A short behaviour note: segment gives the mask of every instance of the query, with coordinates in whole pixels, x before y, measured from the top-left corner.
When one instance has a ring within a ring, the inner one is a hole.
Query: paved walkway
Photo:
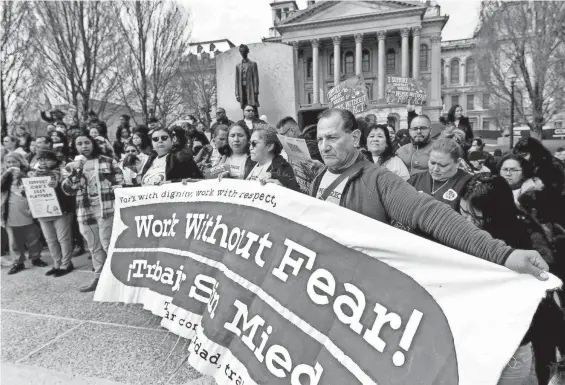
[[[160,319],[138,305],[93,302],[93,293],[80,293],[77,288],[90,282],[95,277],[91,270],[91,262],[84,256],[73,259],[76,271],[60,278],[47,277],[43,274],[51,267],[39,268],[26,264],[28,268],[14,275],[7,275],[8,267],[2,267],[0,275],[1,295],[1,368],[0,383],[10,385],[208,385],[215,383],[211,378],[202,376],[182,362],[186,355],[187,342],[160,327]],[[533,372],[527,385],[538,385]],[[43,260],[51,263],[47,253]]]
[[[93,293],[79,293],[78,288],[94,279],[89,260],[83,256],[72,260],[77,270],[61,278],[47,277],[43,274],[51,267],[39,268],[30,266],[23,271],[14,275],[6,275],[8,267],[2,267],[0,275],[1,295],[1,370],[0,383],[10,385],[172,385],[209,383],[210,381],[182,363],[187,354],[187,342],[159,326],[160,319],[137,305],[93,302]],[[47,255],[43,259],[50,262]]]

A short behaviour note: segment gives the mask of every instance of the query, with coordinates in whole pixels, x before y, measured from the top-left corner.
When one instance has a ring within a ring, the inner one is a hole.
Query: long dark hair
[[[531,137],[520,139],[516,144],[512,152],[517,155],[527,153],[531,155],[529,161],[531,164],[533,169],[534,175],[540,179],[546,187],[554,190],[559,193],[562,191],[565,183],[565,176],[563,168],[555,164],[551,152],[538,140]]]
[[[81,137],[85,137],[92,142],[93,147],[92,154],[91,153],[92,158],[97,158],[101,155],[103,155],[101,150],[98,144],[95,139],[90,136],[89,131],[90,130],[82,129],[80,133],[74,138],[73,139],[72,143],[72,147],[76,149],[77,153],[79,153],[80,154],[76,148],[76,142],[77,138]]]
[[[171,152],[175,152],[183,150],[187,150],[187,146],[188,140],[187,135],[185,130],[179,126],[176,126],[176,125],[171,127],[168,131],[170,132],[171,136],[171,140],[174,138],[172,138],[174,135],[177,139],[177,143],[176,144],[173,140],[173,146]]]
[[[386,145],[384,152],[380,155],[379,162],[380,165],[384,164],[393,157],[395,156],[395,152],[393,143],[389,133],[387,125],[383,124],[373,124],[369,125],[363,134],[365,142],[366,144],[369,134],[374,130],[378,129],[382,130],[385,137]]]
[[[483,229],[496,238],[502,240],[512,247],[521,249],[531,247],[528,243],[529,238],[525,227],[518,217],[519,212],[515,204],[512,190],[504,178],[481,173],[474,175],[465,185],[460,192],[461,200],[467,201],[471,209],[480,210],[482,213]]]
[[[141,140],[141,144],[137,147],[143,152],[148,149],[152,150],[152,148],[151,139],[149,138],[148,131],[146,127],[142,126],[142,128],[140,129],[134,130],[133,134],[132,135],[132,141],[133,139],[133,135],[137,135]],[[139,125],[138,128],[140,128]]]
[[[65,157],[69,157],[70,152],[69,149],[68,140],[66,135],[59,131],[52,130],[48,135],[51,137],[54,134],[58,136],[61,141],[63,145],[61,152]],[[74,143],[73,146],[74,148]]]
[[[449,110],[447,116],[447,122],[450,123],[454,123],[456,119],[455,117],[455,113],[456,109],[460,107],[462,108],[459,104],[452,106]],[[463,118],[463,115],[462,116]]]
[[[229,127],[228,134],[228,143],[220,149],[218,149],[221,155],[226,155],[224,156],[229,157],[233,155],[233,150],[229,144],[229,134],[233,128],[237,127],[241,128],[244,132],[246,136],[247,140],[247,146],[245,150],[245,154],[249,154],[249,148],[251,136],[251,133],[247,125],[237,122],[233,124]]]
[[[131,131],[128,124],[128,126],[123,126],[119,125],[116,131],[116,141],[121,141],[122,137],[121,138],[121,133],[124,129],[125,130],[128,132],[130,138],[131,136]]]

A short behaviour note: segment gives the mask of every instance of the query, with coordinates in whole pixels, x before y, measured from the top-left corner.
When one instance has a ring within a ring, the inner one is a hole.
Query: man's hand
[[[240,102],[240,97],[236,95],[236,101],[239,102]]]
[[[223,172],[219,174],[218,175],[218,181],[223,181],[221,180],[225,177],[228,177],[230,175],[229,171],[224,171],[226,172]]]
[[[516,250],[511,253],[506,261],[505,266],[514,271],[519,273],[532,275],[538,279],[545,281],[550,277],[547,272],[550,268],[538,252],[533,250]]]

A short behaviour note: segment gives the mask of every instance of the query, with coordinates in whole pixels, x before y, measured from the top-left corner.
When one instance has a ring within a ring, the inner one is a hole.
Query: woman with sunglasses
[[[95,139],[91,137],[88,131],[84,129],[74,140],[73,145],[80,154],[64,168],[71,173],[61,183],[62,191],[67,195],[76,197],[77,218],[80,232],[86,240],[92,257],[94,272],[99,275],[105,262],[112,231],[115,202],[114,188],[123,185],[123,173],[115,159],[103,155]],[[98,276],[91,284],[81,288],[80,292],[90,292],[96,289],[98,282]]]
[[[228,145],[218,150],[223,156],[219,163],[227,165],[230,170],[217,175],[220,180],[225,177],[228,177],[238,179],[245,179],[249,174],[255,165],[255,162],[250,158],[249,151],[251,134],[249,129],[241,120],[231,126],[228,132]]]
[[[173,151],[173,136],[171,131],[165,128],[158,128],[151,133],[151,139],[154,152],[145,165],[141,174],[141,186],[161,185],[166,182],[179,182],[183,179],[202,179],[202,174],[193,159],[192,155],[186,151]]]
[[[259,128],[254,131],[251,137],[250,148],[250,159],[256,163],[251,172],[247,175],[246,180],[259,180],[262,184],[269,183],[274,183],[299,192],[300,188],[296,180],[293,169],[287,161],[280,155],[283,148],[277,136],[277,130],[273,127],[268,128]]]
[[[541,251],[549,246],[542,241],[542,230],[525,215],[518,210],[514,203],[511,188],[502,177],[483,174],[477,174],[472,177],[461,190],[460,212],[463,217],[494,237],[503,241],[513,248],[537,249],[549,265],[552,263],[551,257]],[[548,296],[540,304],[528,331],[525,335],[519,347],[502,373],[498,385],[526,384],[534,360],[539,384],[547,384],[550,377],[550,366],[557,361],[556,352],[557,348],[561,349],[561,355],[565,346],[565,320],[562,315],[559,307],[552,296]]]

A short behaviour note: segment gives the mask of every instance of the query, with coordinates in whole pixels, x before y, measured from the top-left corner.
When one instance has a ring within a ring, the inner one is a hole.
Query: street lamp
[[[516,75],[512,75],[510,76],[511,86],[511,98],[510,119],[510,139],[509,141],[510,151],[512,151],[514,143],[514,109],[515,99],[514,94],[516,78]]]

